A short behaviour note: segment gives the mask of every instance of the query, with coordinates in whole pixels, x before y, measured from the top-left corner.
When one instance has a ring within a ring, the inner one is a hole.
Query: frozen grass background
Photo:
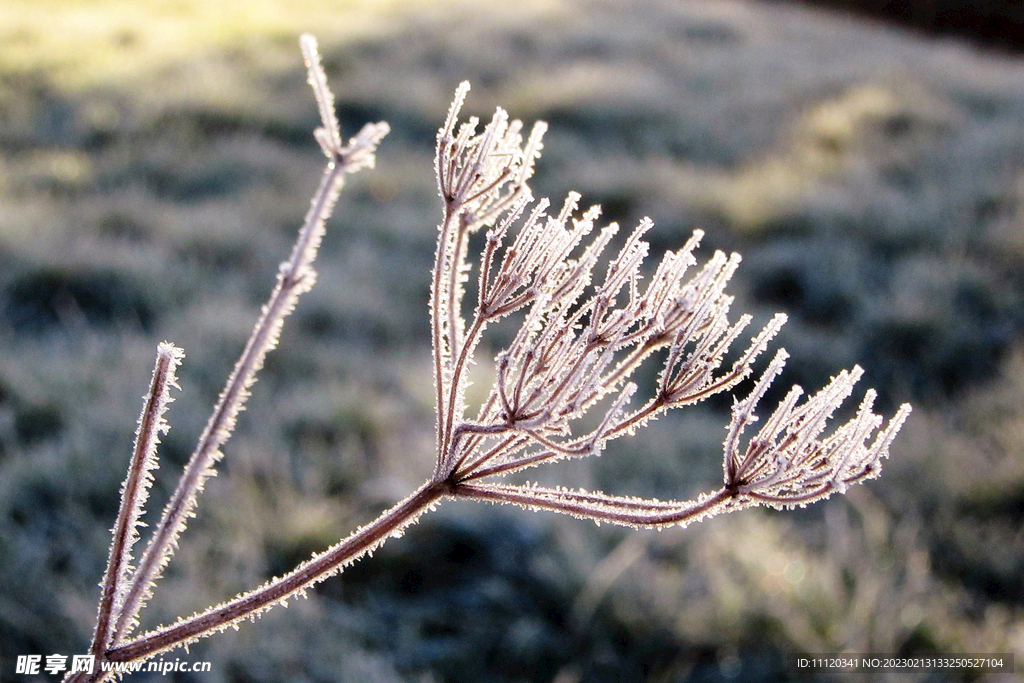
[[[793,356],[784,382],[818,386],[841,367],[862,363],[888,409],[906,399],[917,405],[882,479],[803,512],[745,512],[682,531],[629,533],[546,515],[451,504],[296,605],[174,656],[215,662],[207,681],[511,682],[797,680],[782,662],[786,652],[1024,652],[1024,60],[783,4],[537,0],[487,8],[468,2],[276,2],[3,0],[0,27],[0,681],[16,681],[14,655],[84,652],[136,417],[158,340],[169,339],[187,351],[152,510],[159,511],[270,288],[315,186],[322,160],[310,133],[317,122],[296,46],[302,30],[319,35],[346,132],[383,117],[393,125],[374,169],[348,185],[318,261],[319,285],[301,303],[270,359],[226,457],[145,619],[149,627],[221,600],[291,566],[371,517],[430,473],[433,435],[426,299],[438,211],[431,169],[433,137],[457,81],[471,79],[470,112],[485,116],[499,103],[519,118],[551,122],[536,188],[558,199],[573,188],[628,225],[650,214],[655,249],[675,248],[695,226],[708,230],[705,248],[737,249],[745,256],[733,293],[763,321],[778,308],[792,314],[783,341]],[[564,468],[561,482],[662,497],[691,495],[718,482],[726,401],[665,418],[596,461]],[[903,675],[876,680],[1024,680],[1018,676]]]

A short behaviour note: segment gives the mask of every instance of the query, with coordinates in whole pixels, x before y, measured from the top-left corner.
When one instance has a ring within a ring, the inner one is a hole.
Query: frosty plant
[[[281,265],[276,286],[136,567],[131,553],[156,462],[156,450],[182,350],[161,343],[152,382],[139,422],[136,444],[122,494],[90,652],[98,662],[137,662],[221,630],[295,597],[402,531],[446,497],[507,503],[635,527],[683,526],[712,515],[758,505],[789,507],[815,502],[880,473],[881,461],[911,409],[904,404],[887,424],[871,410],[875,392],[869,389],[852,420],[831,427],[831,414],[850,396],[862,370],[841,371],[824,389],[807,397],[795,386],[751,438],[744,434],[757,420],[757,404],[782,369],[788,354],[779,349],[747,397],[734,403],[724,442],[724,482],[720,489],[683,503],[498,482],[505,476],[554,461],[597,454],[612,440],[633,432],[662,413],[730,389],[753,372],[753,364],[786,320],[780,313],[750,339],[729,365],[725,359],[750,322],[750,315],[728,319],[733,298],[724,291],[741,258],[717,252],[701,265],[693,255],[703,235],[699,230],[677,251],[665,253],[653,267],[648,264],[650,220],[643,220],[608,258],[618,225],[597,226],[599,206],[580,211],[580,196],[572,192],[558,209],[532,196],[528,183],[541,150],[545,124],[537,122],[528,134],[500,108],[481,131],[478,119],[457,120],[470,85],[462,83],[437,138],[435,170],[442,207],[429,301],[436,400],[436,463],[432,477],[409,496],[371,522],[287,574],[206,611],[142,634],[134,633],[139,614],[175,548],[207,477],[211,475],[267,352],[275,346],[284,320],[316,278],[312,266],[325,226],[347,174],[373,165],[376,146],[389,130],[386,123],[369,124],[345,145],[313,37],[305,36],[300,41],[323,124],[314,134],[329,161],[290,258]],[[464,400],[468,372],[489,325],[511,316],[522,322],[519,330],[494,359],[493,386],[473,416]],[[651,386],[640,387],[630,379],[645,362],[662,364]],[[70,674],[70,681],[98,681],[111,674],[95,670]],[[486,230],[481,255],[468,253],[470,235]],[[476,279],[475,301],[467,301],[466,282]]]

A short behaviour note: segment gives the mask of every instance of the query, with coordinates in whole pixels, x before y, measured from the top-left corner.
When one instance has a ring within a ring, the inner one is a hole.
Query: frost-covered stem
[[[108,648],[112,641],[111,624],[121,606],[118,602],[130,569],[131,550],[138,537],[137,528],[152,479],[152,470],[156,468],[156,451],[160,432],[167,429],[163,416],[172,400],[169,395],[171,387],[176,387],[175,371],[183,356],[182,350],[164,341],[159,346],[151,383],[139,418],[135,444],[127,475],[123,485],[119,512],[112,534],[113,538],[103,582],[96,627],[90,653],[99,656]]]
[[[456,219],[450,203],[446,208],[446,212],[436,250],[429,308],[431,316],[432,345],[436,399],[437,447],[438,451],[435,472],[435,477],[441,473],[445,451],[445,420],[446,410],[445,391],[447,387],[446,362],[451,357],[451,349],[446,347],[443,330],[446,312],[444,306],[448,301],[448,292],[443,289],[443,272],[445,268],[449,234]]]
[[[220,456],[220,449],[230,436],[237,416],[249,394],[249,389],[262,365],[267,352],[275,346],[285,317],[292,311],[300,294],[310,287],[315,276],[310,264],[314,260],[325,221],[329,217],[342,187],[347,165],[332,160],[327,166],[290,258],[282,264],[276,285],[228,381],[175,491],[167,505],[131,583],[122,612],[118,618],[112,642],[117,643],[127,634],[159,572],[169,559],[185,521],[194,508],[196,496],[211,473],[213,465]]]
[[[452,255],[448,275],[447,295],[449,299],[448,310],[448,336],[452,357],[460,355],[460,324],[462,320],[462,301],[459,295],[461,284],[460,279],[463,275],[465,260],[465,252],[468,247],[468,242],[470,223],[464,212],[460,211],[457,222],[458,228],[454,236],[454,251]],[[457,379],[453,379],[453,389],[457,384]]]
[[[475,319],[468,332],[461,348],[452,374],[451,385],[449,389],[449,405],[455,406],[460,385],[463,381],[462,375],[471,354],[477,343],[485,325],[485,321],[479,314]],[[440,478],[446,478],[454,469],[452,462],[457,444],[457,433],[453,432],[453,424],[456,417],[454,410],[447,410],[443,432],[445,449],[439,456],[439,466],[436,476]]]
[[[545,510],[567,514],[577,517],[626,526],[653,528],[678,525],[683,526],[713,514],[724,511],[735,497],[734,493],[724,488],[695,500],[668,506],[655,506],[649,501],[640,499],[625,501],[595,496],[591,501],[570,491],[533,489],[526,487],[494,485],[460,484],[452,488],[452,495],[476,500],[512,504],[531,510]]]
[[[333,575],[346,565],[375,549],[390,537],[399,534],[448,493],[448,484],[428,481],[411,495],[333,547],[307,561],[285,576],[273,580],[253,591],[207,611],[183,620],[171,626],[156,630],[107,652],[106,661],[123,662],[142,660],[223,629],[302,592],[317,583]]]
[[[477,474],[477,470],[488,462],[505,454],[513,453],[520,449],[528,440],[523,435],[508,436],[507,438],[478,457],[469,464],[464,466],[465,460],[476,451],[467,449],[455,467],[460,481],[466,481],[478,477],[486,476]]]

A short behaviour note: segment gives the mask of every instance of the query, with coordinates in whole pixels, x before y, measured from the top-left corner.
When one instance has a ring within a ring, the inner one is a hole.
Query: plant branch
[[[664,502],[635,498],[608,496],[564,489],[490,484],[463,484],[453,486],[452,495],[472,499],[511,504],[532,510],[547,510],[571,515],[580,518],[607,522],[625,526],[652,528],[678,525],[685,526],[704,517],[731,509],[730,503],[735,497],[735,493],[723,488],[712,494],[706,494],[694,501],[680,502]]]
[[[745,399],[734,404],[724,443],[723,488],[690,501],[662,501],[579,490],[482,482],[552,461],[598,454],[609,441],[632,432],[660,414],[730,388],[753,372],[753,364],[786,319],[779,313],[755,337],[729,370],[717,373],[751,316],[728,320],[733,298],[724,291],[741,258],[717,251],[694,276],[684,278],[703,233],[697,230],[680,251],[666,252],[650,276],[643,267],[651,245],[642,239],[654,223],[644,218],[610,260],[601,284],[594,284],[594,268],[619,227],[612,222],[585,244],[601,211],[596,205],[574,218],[581,196],[570,192],[557,215],[547,215],[548,200],[533,200],[528,184],[546,126],[538,122],[524,144],[521,123],[499,108],[480,133],[476,117],[460,125],[457,118],[470,85],[462,83],[437,138],[435,168],[443,206],[432,273],[429,304],[436,405],[436,461],[433,476],[411,495],[341,541],[282,576],[205,611],[130,639],[141,611],[196,506],[197,496],[220,458],[267,353],[276,346],[284,321],[317,277],[312,265],[346,175],[372,165],[377,144],[388,131],[387,124],[368,124],[343,147],[332,95],[312,36],[302,36],[301,47],[323,124],[313,134],[329,160],[288,260],[281,264],[275,284],[136,570],[131,572],[131,551],[156,460],[155,450],[181,350],[161,343],[122,497],[90,651],[98,664],[139,662],[237,624],[308,590],[403,531],[447,496],[500,503],[633,527],[684,526],[712,515],[761,504],[782,507],[808,504],[877,475],[892,442],[911,410],[905,404],[887,423],[871,411],[876,392],[868,390],[854,419],[828,432],[825,428],[862,373],[859,367],[839,373],[828,386],[801,403],[802,390],[795,386],[754,436],[741,443],[744,430],[758,420],[757,405],[782,370],[787,353],[780,349]],[[465,419],[469,372],[488,325],[521,309],[521,327],[495,357],[494,382],[473,422]],[[654,391],[636,410],[625,410],[638,388],[630,377],[667,346]],[[484,225],[492,225],[479,265],[468,266],[470,235]],[[473,267],[479,268],[477,303],[470,322],[462,299]],[[95,683],[119,674],[94,666],[93,671],[69,674],[69,683]],[[586,414],[608,399],[602,419],[584,434]]]
[[[339,572],[342,568],[378,547],[389,538],[400,534],[422,514],[436,505],[448,491],[446,484],[428,481],[407,498],[382,514],[371,523],[359,529],[338,544],[306,561],[291,572],[235,599],[169,626],[157,629],[108,651],[104,660],[111,662],[126,662],[149,658],[154,655],[194,641],[201,637],[220,631],[304,592],[308,588]]]
[[[276,284],[248,341],[228,380],[222,393],[142,558],[125,597],[124,607],[117,619],[111,643],[118,643],[129,633],[158,576],[173,554],[177,539],[194,509],[197,496],[222,455],[220,449],[229,438],[267,353],[276,346],[284,320],[294,309],[300,295],[312,287],[317,275],[312,267],[329,218],[348,174],[373,165],[376,146],[389,130],[386,123],[369,124],[344,148],[331,147],[341,139],[333,113],[333,100],[316,54],[316,42],[309,36],[303,36],[302,45],[308,71],[321,112],[325,133],[317,137],[330,157],[288,260],[281,264]]]
[[[285,317],[293,310],[299,295],[310,287],[316,275],[309,266],[313,256],[307,254],[318,226],[322,226],[341,189],[346,168],[331,162],[325,172],[291,258],[283,264],[275,287],[228,381],[170,500],[135,573],[125,601],[125,609],[117,620],[114,642],[120,641],[130,630],[131,626],[160,572],[172,555],[177,538],[183,529],[183,522],[194,509],[196,496],[211,473],[213,465],[222,456],[220,449],[231,435],[238,413],[242,410],[257,372],[262,366],[266,353],[275,346]]]
[[[90,653],[99,656],[110,646],[112,640],[111,625],[123,606],[124,585],[130,573],[131,550],[138,537],[139,523],[153,478],[152,472],[157,468],[156,451],[160,433],[167,430],[168,426],[163,417],[171,401],[169,388],[177,387],[175,371],[184,355],[183,350],[163,341],[159,346],[151,383],[139,418],[135,444],[126,479],[122,487],[119,513],[112,534],[113,538],[103,583],[96,627]]]

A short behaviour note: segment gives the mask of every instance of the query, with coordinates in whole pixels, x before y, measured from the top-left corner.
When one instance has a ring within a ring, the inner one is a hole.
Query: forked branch
[[[319,59],[315,38],[305,35],[300,41],[309,78],[320,111],[322,125],[314,133],[328,161],[288,261],[282,262],[274,289],[227,383],[173,494],[135,571],[128,573],[128,551],[136,536],[137,520],[142,511],[147,486],[133,483],[141,479],[144,484],[154,464],[143,465],[139,475],[134,475],[135,460],[122,493],[122,512],[127,510],[131,516],[115,525],[111,554],[106,573],[91,653],[101,660],[107,659],[111,649],[123,644],[136,624],[139,611],[151,594],[155,582],[173,554],[187,520],[194,512],[197,496],[222,454],[221,448],[229,438],[267,353],[276,346],[285,318],[293,311],[299,297],[313,286],[317,274],[312,267],[328,220],[343,186],[346,175],[374,165],[376,146],[389,131],[387,123],[368,124],[344,146],[334,110],[334,101]],[[95,680],[99,674],[72,674],[70,680]],[[171,371],[180,361],[180,351],[174,350]],[[168,351],[161,345],[158,372]],[[140,443],[145,442],[143,427],[140,422]],[[151,454],[146,463],[156,463]]]
[[[313,39],[305,35],[300,42],[323,125],[314,134],[329,161],[289,259],[281,265],[277,282],[138,566],[133,572],[130,555],[155,461],[155,448],[181,350],[161,344],[116,524],[92,647],[98,666],[69,676],[72,681],[99,681],[112,675],[102,664],[139,661],[221,630],[299,595],[402,531],[447,496],[502,503],[635,527],[683,526],[716,514],[763,504],[778,507],[806,505],[878,475],[893,440],[911,410],[904,404],[887,423],[871,411],[875,393],[869,390],[852,420],[828,430],[833,413],[852,393],[861,368],[841,372],[823,390],[801,402],[802,390],[795,386],[752,438],[742,445],[743,431],[757,420],[758,405],[788,356],[780,349],[744,400],[735,403],[724,443],[723,486],[692,501],[661,501],[562,488],[496,483],[496,479],[557,460],[588,457],[668,411],[729,390],[753,374],[756,361],[786,321],[778,313],[738,351],[732,349],[751,322],[749,314],[729,319],[733,298],[725,290],[741,259],[717,251],[700,267],[695,254],[704,233],[698,231],[677,251],[668,251],[649,269],[648,218],[627,234],[603,268],[598,268],[620,229],[615,222],[599,228],[600,207],[580,208],[580,195],[571,192],[555,213],[547,199],[535,200],[528,185],[541,150],[545,124],[539,122],[525,138],[522,124],[499,108],[481,131],[476,117],[461,125],[458,118],[470,86],[462,83],[437,138],[435,168],[442,207],[429,300],[436,404],[436,458],[433,476],[414,493],[342,541],[283,576],[206,611],[132,638],[138,615],[195,508],[197,496],[213,470],[266,355],[276,345],[283,322],[316,278],[312,263],[346,175],[373,165],[376,146],[388,131],[387,123],[369,124],[345,146],[342,140],[330,92]],[[506,346],[494,349],[492,388],[472,415],[465,399],[468,375],[491,323],[517,316],[521,327]],[[468,252],[473,232],[487,229],[482,253],[474,260]],[[465,284],[474,273],[479,289],[471,311],[466,311]],[[658,372],[638,374],[640,367],[660,362]]]

